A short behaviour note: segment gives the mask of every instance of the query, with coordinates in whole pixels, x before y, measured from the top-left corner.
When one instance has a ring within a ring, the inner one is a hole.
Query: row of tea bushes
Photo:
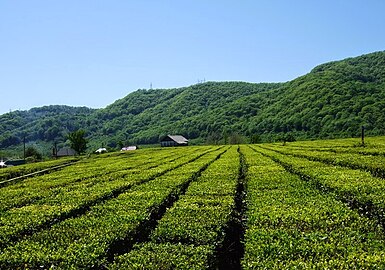
[[[349,168],[330,165],[321,162],[311,161],[305,158],[284,155],[270,150],[260,148],[260,151],[270,156],[279,162],[289,170],[299,175],[303,178],[311,182],[320,189],[335,193],[337,197],[362,213],[368,216],[374,217],[384,224],[385,217],[385,182],[383,178],[374,177],[369,173],[364,171],[351,169]]]
[[[279,146],[269,146],[264,148],[276,151],[282,154],[289,155],[306,158],[310,160],[323,162],[324,163],[356,169],[364,170],[370,172],[374,176],[385,178],[385,169],[383,165],[385,162],[385,156],[379,155],[363,155],[359,153],[340,152],[326,151],[311,151],[304,149],[296,149]]]
[[[64,219],[81,214],[87,211],[89,207],[103,201],[116,196],[133,186],[144,182],[185,163],[187,163],[209,150],[202,148],[200,152],[195,153],[195,155],[187,155],[175,160],[175,156],[165,152],[154,153],[155,157],[155,162],[143,162],[144,158],[141,154],[141,159],[135,160],[128,160],[132,169],[121,170],[122,166],[122,162],[113,162],[115,168],[110,165],[110,171],[102,176],[98,174],[94,177],[87,177],[81,181],[73,181],[69,184],[67,179],[70,177],[76,177],[83,174],[76,167],[72,167],[73,171],[68,175],[63,171],[55,173],[52,181],[58,182],[61,174],[66,184],[53,187],[46,183],[51,181],[50,175],[38,177],[40,180],[31,180],[36,184],[32,185],[27,184],[23,187],[17,186],[20,190],[16,193],[20,196],[15,198],[13,193],[9,194],[5,193],[12,187],[7,187],[0,190],[4,197],[1,203],[3,207],[8,204],[15,203],[14,201],[23,202],[29,202],[24,205],[18,205],[0,213],[0,247],[2,248],[26,234],[31,234],[42,229],[51,224]],[[174,162],[166,162],[171,159]],[[124,164],[128,161],[123,159]],[[104,162],[108,162],[107,158]]]
[[[54,225],[50,228],[34,234],[4,249],[0,255],[0,268],[37,268],[41,267],[46,268],[54,267],[79,269],[83,268],[102,267],[107,261],[110,250],[119,250],[121,243],[129,242],[142,233],[162,209],[178,196],[182,192],[185,185],[194,180],[194,178],[225,150],[219,149],[196,157],[193,161],[180,166],[172,165],[174,169],[140,185],[135,186],[116,197],[91,207],[87,213],[78,217],[70,218]],[[143,171],[142,179],[147,179],[148,171]]]
[[[35,173],[35,172],[55,167],[61,165],[75,162],[77,160],[74,158],[63,158],[65,159],[60,159],[41,162],[35,163],[26,164],[17,166],[9,167],[0,169],[0,182],[13,178],[19,177],[28,174]]]
[[[247,180],[247,229],[245,235],[245,253],[242,263],[243,269],[376,269],[385,268],[385,248],[384,233],[381,227],[375,222],[358,214],[330,195],[320,192],[307,182],[288,172],[281,166],[270,159],[249,148],[244,150],[246,161],[248,165]],[[294,157],[286,157],[289,161]]]
[[[223,244],[226,231],[235,210],[235,198],[237,190],[240,161],[236,146],[232,146],[229,150],[207,168],[198,179],[191,184],[184,195],[167,211],[150,237],[150,242],[136,245],[132,251],[116,258],[115,263],[109,267],[113,269],[203,269],[212,268],[216,266],[217,252]]]

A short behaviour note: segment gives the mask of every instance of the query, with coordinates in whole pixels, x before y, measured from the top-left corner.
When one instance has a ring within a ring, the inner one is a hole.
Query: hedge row
[[[364,171],[351,169],[349,168],[330,165],[321,162],[311,161],[305,158],[284,155],[273,151],[260,148],[260,151],[272,157],[281,163],[289,170],[310,181],[319,188],[325,190],[333,192],[343,201],[351,205],[351,207],[355,208],[365,215],[375,217],[381,222],[385,224],[385,200],[385,182],[383,178],[374,177],[369,173]]]
[[[329,164],[367,171],[371,173],[374,176],[385,178],[385,169],[383,165],[385,162],[385,156],[377,155],[364,155],[357,153],[342,152],[324,151],[312,151],[301,149],[296,149],[288,148],[280,146],[264,146],[264,148],[277,151],[278,152],[287,155],[291,155],[297,157],[301,157],[309,159],[309,160],[318,161]]]
[[[87,177],[81,181],[81,177],[90,173],[88,167],[84,174],[78,167],[72,167],[73,171],[67,170],[50,175],[42,176],[27,182],[33,182],[33,184],[27,183],[23,186],[20,185],[7,187],[1,190],[3,197],[1,203],[2,209],[17,202],[19,207],[13,207],[6,211],[2,211],[0,215],[0,247],[2,248],[26,234],[31,234],[64,219],[81,214],[87,211],[89,207],[105,200],[116,196],[128,188],[146,181],[177,166],[179,166],[202,154],[206,149],[204,148],[199,152],[194,155],[182,157],[176,161],[174,155],[164,151],[157,153],[153,153],[152,158],[153,162],[145,162],[146,156],[139,154],[140,159],[131,159],[118,162],[112,162],[112,164],[103,176],[98,172],[95,177]],[[129,167],[125,170],[121,170],[125,163],[129,163]],[[78,179],[80,176],[80,181],[72,181],[68,183],[71,177]],[[64,185],[59,185],[61,175],[64,179],[62,183]],[[103,162],[111,162],[108,157]],[[20,205],[22,202],[29,202],[24,205]],[[18,192],[5,193],[13,190]],[[56,182],[53,188],[52,182]],[[14,197],[16,193],[20,197]],[[167,162],[170,160],[174,162]],[[89,166],[93,168],[96,166]]]
[[[189,162],[182,166],[176,166],[168,163],[169,168],[173,166],[177,168],[160,176],[152,180],[136,186],[113,199],[108,200],[103,203],[91,207],[87,213],[78,217],[67,219],[54,225],[49,229],[34,234],[3,250],[0,256],[0,268],[36,268],[41,267],[46,268],[53,267],[78,269],[83,268],[101,267],[106,263],[111,251],[119,250],[120,246],[126,242],[135,241],[135,237],[142,234],[142,230],[146,230],[147,225],[154,219],[164,206],[178,196],[185,184],[193,180],[194,176],[217,157],[222,150],[216,150],[201,156],[192,162]],[[150,174],[144,170],[141,179],[147,179]]]
[[[235,201],[238,179],[240,162],[237,147],[233,146],[218,160],[213,163],[204,171],[200,177],[189,186],[185,194],[167,211],[150,237],[150,242],[137,245],[131,252],[117,257],[114,264],[109,267],[113,269],[201,269],[214,268],[217,263],[217,252],[223,244],[227,228],[234,214]]]
[[[4,168],[0,169],[0,182],[6,180],[28,174],[47,169],[68,163],[70,163],[76,160],[75,158],[65,158],[63,159],[46,161],[44,162],[33,163],[16,166]]]
[[[247,181],[247,229],[245,235],[245,255],[242,261],[243,269],[377,269],[385,267],[385,248],[384,231],[377,223],[370,219],[361,216],[336,199],[330,194],[325,194],[314,188],[311,184],[288,172],[281,166],[269,158],[265,157],[251,149],[243,149],[248,164]],[[306,166],[306,159],[303,163],[295,163],[302,168]],[[293,160],[293,157],[286,157],[285,161]]]

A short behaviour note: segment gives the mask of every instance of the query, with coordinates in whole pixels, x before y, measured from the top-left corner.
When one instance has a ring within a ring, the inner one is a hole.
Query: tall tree
[[[41,160],[42,158],[42,154],[35,149],[34,147],[30,146],[26,149],[25,155],[27,159],[28,158],[29,158],[34,161]]]
[[[68,134],[68,136],[67,136],[70,142],[70,147],[76,151],[78,155],[79,154],[84,153],[87,147],[87,140],[85,137],[85,131],[83,130],[78,130]]]

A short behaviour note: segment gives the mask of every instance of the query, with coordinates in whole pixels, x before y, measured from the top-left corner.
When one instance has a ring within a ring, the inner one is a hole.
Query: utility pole
[[[26,157],[26,142],[25,135],[24,133],[23,140],[23,151],[24,161]]]
[[[57,144],[58,143],[54,142],[53,153],[52,153],[54,158],[57,158]]]
[[[361,134],[362,146],[364,146],[365,145],[364,141],[365,133],[365,128],[363,125],[361,128]]]

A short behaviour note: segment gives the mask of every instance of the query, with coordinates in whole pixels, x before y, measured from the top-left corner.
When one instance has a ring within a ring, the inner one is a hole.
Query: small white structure
[[[99,154],[107,152],[107,149],[105,148],[100,148],[96,150],[95,153]]]
[[[7,167],[6,163],[2,160],[0,160],[0,168],[4,168]]]
[[[124,147],[120,150],[123,151],[130,151],[137,150],[137,146],[126,146],[128,147]]]

